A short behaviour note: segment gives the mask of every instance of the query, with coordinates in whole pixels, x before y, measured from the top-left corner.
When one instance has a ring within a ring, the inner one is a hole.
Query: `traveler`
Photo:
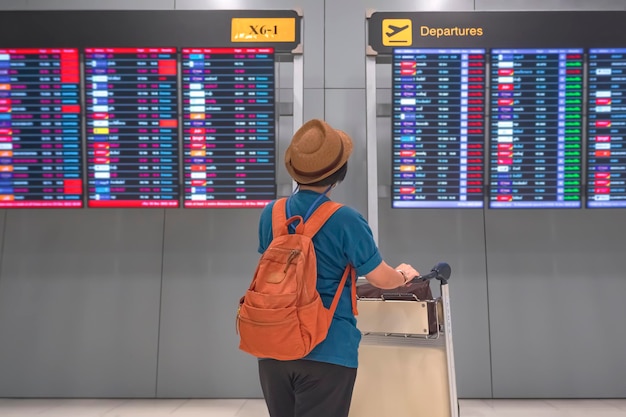
[[[260,359],[258,364],[261,387],[271,417],[347,417],[357,371],[358,348],[361,337],[352,308],[350,278],[344,287],[326,339],[318,345],[303,359],[287,361]],[[396,288],[405,284],[419,274],[411,265],[403,263],[394,268],[383,261],[367,222],[357,211],[347,206],[343,206],[333,214],[313,239],[318,269],[317,289],[326,308],[330,306],[345,268],[349,264],[355,268],[358,276],[363,276],[374,286],[385,289]],[[347,163],[353,148],[352,140],[346,133],[335,129],[322,120],[314,119],[304,124],[295,134],[285,154],[286,169],[299,186],[287,201],[287,218],[298,214],[306,220],[317,207],[329,199],[333,188],[345,178],[347,171]],[[272,202],[262,211],[259,227],[259,252],[263,253],[272,240]]]

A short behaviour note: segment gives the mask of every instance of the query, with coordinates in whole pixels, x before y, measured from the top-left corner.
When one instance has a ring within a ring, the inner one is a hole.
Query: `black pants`
[[[259,372],[261,385],[267,406],[271,417],[347,417],[349,411],[353,389],[356,377],[357,369],[321,362],[305,360],[283,361],[265,359],[259,361]]]

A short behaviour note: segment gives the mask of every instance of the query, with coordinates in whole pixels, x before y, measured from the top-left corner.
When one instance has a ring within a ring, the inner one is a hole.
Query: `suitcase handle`
[[[426,281],[424,280],[436,279],[440,281],[442,285],[447,285],[451,274],[451,268],[449,264],[445,262],[439,262],[432,268],[430,273],[416,277],[409,282],[416,282],[421,280]]]
[[[383,293],[382,295],[381,293],[381,298],[386,301],[420,301],[415,294],[411,293]]]

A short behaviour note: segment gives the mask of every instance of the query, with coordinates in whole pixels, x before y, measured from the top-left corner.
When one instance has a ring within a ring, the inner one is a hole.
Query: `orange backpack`
[[[326,309],[316,288],[317,276],[316,256],[312,239],[322,226],[341,205],[330,201],[323,203],[310,217],[305,224],[301,216],[296,216],[286,219],[286,199],[276,200],[272,213],[273,240],[260,259],[251,284],[244,297],[241,298],[237,316],[237,327],[240,338],[240,349],[260,358],[271,358],[279,360],[293,360],[303,358],[317,345],[325,339],[349,273],[352,272],[352,301],[353,311],[356,315],[356,285],[354,268],[347,266],[331,305],[330,309]],[[289,234],[288,226],[295,221],[299,221],[294,234]]]

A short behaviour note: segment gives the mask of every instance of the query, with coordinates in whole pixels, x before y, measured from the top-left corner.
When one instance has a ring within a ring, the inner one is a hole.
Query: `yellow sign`
[[[408,46],[412,45],[412,21],[409,19],[384,19],[382,22],[382,42],[384,46]]]
[[[278,42],[296,42],[296,18],[232,18],[231,25],[231,42],[261,42],[265,43]]]

